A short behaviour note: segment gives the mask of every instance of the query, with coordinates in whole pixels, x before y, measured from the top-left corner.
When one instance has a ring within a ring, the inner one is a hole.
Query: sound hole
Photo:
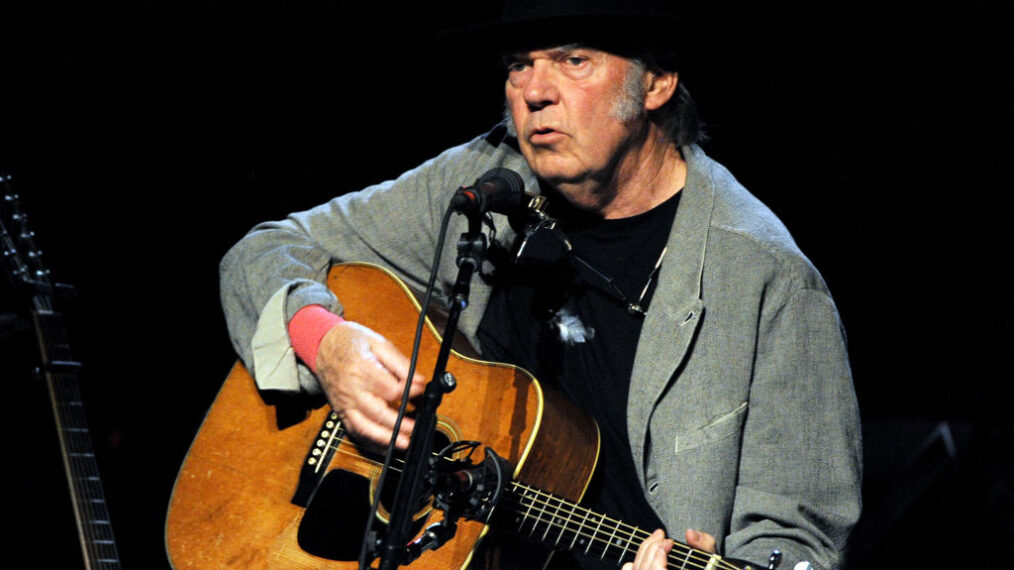
[[[380,496],[380,506],[377,513],[378,518],[385,523],[389,520],[390,509],[393,504],[404,462],[404,453],[397,453],[393,459],[390,472]],[[442,423],[434,435],[433,445],[434,453],[438,452],[449,444],[451,440],[443,430]],[[430,495],[425,495],[420,497],[416,505],[414,517],[416,519],[423,517],[429,512]],[[364,452],[365,456],[372,458],[378,464],[382,464],[384,459],[382,455]],[[379,483],[379,469],[372,482],[374,484]],[[375,490],[371,487],[371,497]]]
[[[297,542],[303,550],[313,555],[332,560],[347,561],[358,560],[362,539],[366,529],[366,519],[370,506],[372,481],[368,478],[340,469],[332,469],[325,477],[305,512],[297,533]],[[373,529],[382,532],[386,527],[389,511],[400,477],[403,457],[400,453],[394,460],[386,483],[381,493],[381,505],[378,511],[378,519]],[[412,530],[413,536],[422,530],[428,518],[430,497],[425,495],[418,500]],[[437,431],[434,447],[438,450],[449,444],[450,440],[444,433]],[[364,453],[381,464],[384,458],[380,456],[374,457]]]
[[[308,553],[328,559],[349,561],[358,560],[362,537],[365,531],[365,523],[370,504],[369,499],[370,482],[367,478],[342,470],[333,470],[326,475],[304,515],[298,530],[297,541],[300,547]]]

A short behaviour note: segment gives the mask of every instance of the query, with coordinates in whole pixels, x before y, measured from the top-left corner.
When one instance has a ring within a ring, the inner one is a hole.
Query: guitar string
[[[532,505],[541,504],[540,511],[543,515],[549,513],[548,507],[552,508],[550,501],[555,500],[564,506],[578,512],[584,512],[587,521],[589,514],[609,523],[611,527],[622,532],[628,542],[649,537],[650,533],[628,524],[601,514],[523,483],[512,482],[515,492],[520,488],[533,491],[541,501],[533,500]],[[669,561],[667,565],[680,564],[672,568],[706,568],[711,561],[711,555],[674,540],[673,550],[667,555],[671,558],[678,555],[682,557],[682,561]],[[576,524],[576,530],[572,530],[569,526],[561,527],[559,523],[548,521],[547,534],[550,527],[561,528],[561,534],[569,531],[591,539],[589,546],[604,542],[603,551],[618,547],[598,536],[598,532],[584,533],[589,527],[582,522]],[[349,456],[355,456],[376,467],[380,463],[358,453],[360,446],[348,440],[342,439],[329,446],[332,451]],[[741,570],[721,559],[712,568],[723,570]],[[520,502],[522,497],[516,494],[508,494],[506,499]],[[342,442],[353,451],[343,449]],[[443,461],[450,461],[444,457]],[[403,460],[396,460],[401,464]],[[397,472],[401,470],[393,467]]]
[[[535,497],[520,495],[511,496],[512,500],[520,501],[530,498],[532,506],[541,503],[540,513],[550,515],[547,521],[547,535],[549,526],[561,527],[561,536],[568,531],[577,533],[581,536],[589,536],[580,532],[588,527],[583,523],[577,523],[576,531],[569,525],[563,525],[551,519],[557,518],[549,511],[556,508],[556,513],[560,513],[560,507],[552,505],[552,501],[557,501],[560,505],[579,512],[584,511],[584,520],[588,520],[588,515],[593,515],[610,523],[615,527],[613,536],[616,530],[621,530],[625,534],[628,541],[647,538],[651,534],[638,528],[605,516],[535,488],[515,482],[515,487],[526,489],[535,493]],[[669,552],[669,557],[680,555],[687,555],[680,567],[685,568],[688,561],[694,561],[694,568],[704,568],[711,560],[711,555],[678,542],[674,541],[673,551]],[[599,537],[597,527],[591,534],[591,540],[605,543],[604,549],[619,547]],[[716,563],[714,568],[739,569],[723,560]],[[539,521],[533,524],[533,533],[537,525]]]
[[[593,521],[599,524],[589,533],[580,532],[584,529],[589,527],[579,525],[575,528],[567,527],[560,529],[560,538],[565,538],[565,534],[568,530],[576,536],[591,537],[583,549],[584,554],[597,557],[604,559],[608,553],[610,559],[617,559],[621,563],[628,554],[632,557],[636,551],[630,548],[633,541],[629,541],[623,546],[623,550],[617,555],[616,551],[620,549],[621,545],[614,544],[611,539],[615,534],[615,527],[608,541],[599,537],[602,520],[597,513]],[[685,560],[679,567],[685,570],[689,568],[694,569],[702,569],[707,567],[707,561],[692,560],[688,555]],[[536,531],[539,521],[546,522],[547,528],[546,536],[551,528],[560,528],[560,524],[551,520],[544,520],[539,516],[528,536],[531,536]],[[674,562],[672,557],[680,552],[670,552],[667,566],[675,568],[678,561]],[[570,550],[579,550],[576,540],[572,540]],[[518,531],[523,533],[524,521]],[[559,539],[555,544],[559,545]]]
[[[608,553],[611,559],[621,560],[629,553],[635,553],[631,548],[632,541],[628,540],[616,545],[612,542],[617,530],[615,526],[607,526],[606,530],[613,529],[608,539],[601,538],[600,532],[604,518],[596,513],[591,520],[596,526],[590,533],[582,532],[590,527],[579,524],[575,527],[570,527],[566,522],[561,525],[551,512],[545,520],[542,515],[548,512],[543,509],[535,509],[535,517],[528,535],[533,536],[538,529],[540,522],[545,523],[546,529],[543,533],[542,540],[547,542],[550,530],[560,529],[555,542],[557,546],[568,530],[573,534],[570,549],[579,551],[582,546],[584,554],[604,559]],[[518,527],[518,532],[523,534],[525,524],[529,518],[533,516],[532,511],[533,504],[529,504],[527,509],[521,516],[521,521]],[[622,545],[622,551],[617,554],[615,550],[620,550]],[[610,547],[615,551],[610,553]],[[589,520],[587,515],[584,520]]]
[[[337,453],[341,453],[345,455],[358,457],[364,461],[375,466],[381,465],[381,462],[364,456],[359,445],[344,438],[344,428],[336,428],[335,432],[341,429],[343,433],[342,437],[335,437],[332,442],[327,446],[329,450]],[[440,459],[446,462],[452,462],[445,457],[441,457],[436,453],[431,453],[432,456]],[[400,465],[404,465],[404,460],[395,458],[394,463]],[[352,448],[352,452],[341,448],[346,447]],[[395,469],[395,471],[401,472],[401,469]]]
[[[577,511],[585,511],[585,521],[590,513],[598,517],[622,530],[628,536],[637,536],[638,532],[643,533],[643,537],[650,534],[623,522],[597,513],[579,505],[538,489],[522,483],[514,482],[515,489],[520,488],[527,492],[535,493],[535,497],[526,497],[523,493],[520,497],[532,499],[532,504],[542,504],[544,512],[554,507],[558,512],[562,506],[563,507]],[[551,503],[555,500],[558,504],[556,507]],[[578,523],[579,527],[583,527],[583,523]]]

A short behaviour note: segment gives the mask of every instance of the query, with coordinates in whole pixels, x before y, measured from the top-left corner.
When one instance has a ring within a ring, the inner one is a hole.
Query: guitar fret
[[[553,525],[554,521],[559,520],[554,513],[549,513],[549,508],[552,508],[551,502],[554,496],[551,495],[545,495],[550,499],[545,503],[549,506],[545,510],[549,515],[549,519],[547,523],[546,529],[541,540],[545,541]],[[557,506],[556,513],[559,513],[559,509]]]
[[[80,473],[82,469],[76,469],[79,473],[75,478],[75,488],[94,491],[95,495],[101,493],[101,482],[97,474],[93,473],[82,476]]]
[[[528,508],[521,518],[521,522],[517,531],[522,532],[525,521],[530,517],[531,510],[534,505],[534,501],[531,497],[530,491],[527,490],[523,493],[522,498],[529,498],[531,502],[528,504]]]
[[[680,567],[681,570],[685,570],[686,568],[686,564],[688,563],[693,552],[693,550],[688,548],[687,550],[687,554]]]
[[[588,515],[592,512],[588,509],[584,509],[584,516],[582,522],[578,526],[578,531],[575,532],[575,535],[570,546],[570,549],[573,550],[582,531],[588,519]]]
[[[595,541],[602,524],[602,517],[598,516],[598,524],[595,530],[593,531],[588,544],[585,551],[587,555],[589,553],[591,545]]]
[[[542,515],[544,511],[540,506],[537,510],[537,513],[535,521],[532,526],[532,529],[529,536],[533,536],[537,528],[538,524],[542,519]],[[537,500],[540,494],[537,490],[535,496]],[[533,499],[533,507],[535,504],[535,499]]]
[[[625,556],[630,547],[632,541],[631,540],[636,534],[638,529],[639,528],[635,526],[629,537],[627,539],[623,540],[624,546],[623,552],[620,555],[620,561]]]
[[[612,545],[612,541],[615,535],[617,529],[616,525],[613,525],[611,534],[609,538],[606,542],[602,552],[600,555],[600,559],[604,559],[608,548]]]
[[[574,508],[571,506],[568,511],[567,518],[561,526],[560,532],[555,542],[556,545],[559,545],[560,541],[563,537],[564,533],[569,527],[570,522],[574,512]],[[579,531],[575,531],[575,535],[576,533]],[[563,504],[563,501],[560,502]]]

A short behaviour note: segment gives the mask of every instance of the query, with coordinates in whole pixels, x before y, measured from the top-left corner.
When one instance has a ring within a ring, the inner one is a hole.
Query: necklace
[[[572,257],[583,267],[587,269],[604,282],[612,293],[617,296],[622,303],[626,305],[628,313],[635,315],[646,316],[647,309],[644,305],[644,299],[651,284],[658,273],[662,262],[667,252],[667,246],[662,249],[659,256],[648,275],[639,295],[636,301],[631,301],[624,291],[616,285],[614,278],[606,275],[578,255]]]

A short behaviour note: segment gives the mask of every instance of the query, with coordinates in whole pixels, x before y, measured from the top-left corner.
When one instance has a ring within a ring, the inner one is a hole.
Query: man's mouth
[[[546,127],[542,127],[531,130],[529,137],[529,141],[534,144],[543,144],[551,142],[562,136],[562,133],[552,128]]]

